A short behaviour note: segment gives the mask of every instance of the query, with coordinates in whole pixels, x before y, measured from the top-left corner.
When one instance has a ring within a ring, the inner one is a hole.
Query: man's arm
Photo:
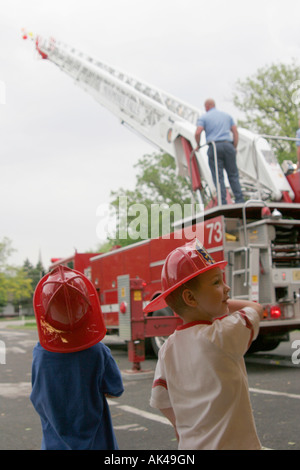
[[[300,146],[297,146],[297,168],[300,169]]]
[[[237,148],[238,142],[239,137],[237,127],[238,126],[234,125],[231,128],[231,130],[233,134],[233,144],[235,148]]]
[[[202,126],[198,126],[195,133],[195,138],[197,145],[196,149],[197,151],[200,147],[200,138],[201,134],[204,129],[204,127]]]

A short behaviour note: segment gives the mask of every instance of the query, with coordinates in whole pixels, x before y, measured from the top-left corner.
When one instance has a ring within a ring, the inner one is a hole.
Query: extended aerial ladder
[[[195,132],[199,110],[171,95],[130,75],[51,38],[47,40],[31,35],[39,55],[55,64],[101,104],[119,118],[121,122],[162,150],[175,158],[179,175],[190,179],[192,190],[197,193],[200,204],[205,204],[205,211],[191,215],[190,225],[204,224],[204,236],[213,256],[228,260],[227,277],[233,297],[261,302],[265,307],[265,318],[262,324],[262,349],[278,344],[289,331],[300,328],[300,222],[299,218],[300,204],[300,171],[288,177],[284,174],[266,138],[240,128],[237,160],[243,192],[247,200],[245,204],[229,204],[222,206],[218,186],[216,191],[208,164],[207,151],[208,142],[201,140],[200,150],[196,152]],[[137,279],[147,279],[147,273],[139,273],[139,269],[144,268],[151,274],[147,289],[156,283],[160,284],[158,272],[161,268],[164,258],[174,245],[174,240],[169,240],[166,246],[162,240],[148,240],[143,243],[160,243],[153,251],[158,258],[148,258],[151,249],[142,254],[143,263],[133,267],[132,262],[144,245],[130,246],[131,256],[126,248],[97,256],[91,259],[95,285],[98,285],[103,263],[110,285],[107,291],[111,297],[111,282],[116,276]],[[145,318],[142,313],[142,296],[136,314],[129,309],[122,311],[120,301],[106,301],[106,291],[101,285],[103,309],[119,316],[119,322],[113,325],[120,330],[123,324],[127,336],[127,320],[134,330],[137,324],[138,333],[131,341],[160,335],[149,331],[150,325],[163,326],[168,330],[159,330],[161,335],[170,334],[172,330],[170,321],[175,319],[169,316],[159,323],[157,312]],[[115,266],[120,267],[120,260],[113,262],[113,256],[124,256],[127,272],[119,272],[109,277],[108,272]],[[174,228],[182,229],[182,220]],[[126,291],[124,287],[117,285],[121,292]],[[138,288],[134,285],[133,292]]]
[[[36,48],[41,57],[49,60],[74,79],[75,83],[91,95],[102,105],[119,118],[121,122],[162,150],[174,157],[176,161],[178,174],[191,180],[192,190],[197,193],[199,202],[206,205],[209,200],[211,205],[220,204],[219,191],[214,198],[216,192],[208,164],[207,153],[207,143],[202,138],[199,152],[195,153],[193,149],[196,145],[195,136],[196,124],[199,113],[198,109],[175,97],[110,65],[104,63],[52,38],[44,39],[38,36],[34,37],[30,32],[30,36],[35,42]],[[237,155],[237,163],[244,192],[251,198],[291,202],[294,198],[294,193],[275,157],[267,140],[244,129],[239,128],[239,143]],[[27,39],[27,33],[22,36]]]

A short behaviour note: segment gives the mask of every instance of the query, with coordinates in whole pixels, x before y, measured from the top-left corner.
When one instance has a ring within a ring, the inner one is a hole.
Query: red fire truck
[[[290,331],[300,328],[300,173],[287,163],[285,173],[278,163],[269,143],[270,136],[256,135],[244,129],[239,129],[239,141],[237,160],[243,192],[247,202],[243,204],[233,204],[230,197],[230,189],[228,184],[228,205],[221,205],[219,184],[216,189],[212,181],[207,156],[207,142],[202,140],[199,152],[194,152],[196,123],[199,111],[195,108],[173,96],[77,50],[52,39],[47,40],[32,36],[38,52],[42,58],[51,61],[73,78],[75,82],[128,126],[174,158],[180,175],[190,178],[192,191],[197,195],[201,210],[188,219],[177,221],[174,232],[158,238],[150,239],[106,253],[89,256],[88,264],[79,268],[91,278],[98,291],[108,331],[118,334],[128,345],[128,356],[136,371],[140,369],[140,363],[145,357],[145,341],[150,339],[156,352],[163,338],[172,333],[181,320],[168,308],[145,315],[143,311],[144,305],[161,292],[160,273],[167,254],[199,233],[202,242],[215,260],[227,259],[228,263],[225,274],[227,283],[231,286],[231,295],[235,298],[242,298],[260,302],[265,308],[259,336],[251,350],[271,350],[286,338]],[[75,254],[73,262],[75,270],[79,254]],[[55,261],[57,263],[69,263],[71,259]]]
[[[69,257],[67,258],[52,258],[51,261],[51,269],[53,269],[57,266],[61,264],[75,270],[79,271],[86,274],[89,278],[91,274],[89,274],[91,262],[90,261],[95,255],[95,253],[78,253],[76,250],[75,253]]]
[[[92,256],[84,272],[90,277],[98,291],[108,333],[117,334],[120,338],[128,343],[128,357],[135,367],[145,358],[145,344],[150,343],[156,354],[164,338],[173,332],[180,320],[169,308],[163,309],[144,316],[143,311],[145,304],[161,292],[160,274],[164,260],[170,251],[190,240],[195,232],[203,234],[202,240],[210,253],[217,262],[225,258],[229,262],[225,272],[227,283],[231,286],[232,298],[245,298],[262,303],[265,307],[264,315],[258,339],[253,343],[252,350],[271,350],[288,337],[288,332],[300,328],[300,312],[299,303],[300,285],[299,220],[296,220],[297,208],[293,211],[290,204],[280,203],[282,218],[278,216],[278,204],[268,204],[268,208],[274,213],[273,217],[261,218],[265,205],[251,202],[244,211],[243,205],[230,205],[211,209],[206,212],[204,221],[191,220],[190,230],[180,228],[171,233],[168,238],[149,239],[127,247]]]

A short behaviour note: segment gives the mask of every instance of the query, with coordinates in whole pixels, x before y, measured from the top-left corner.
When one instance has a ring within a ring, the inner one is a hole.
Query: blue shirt
[[[32,392],[30,398],[41,420],[43,434],[42,449],[57,450],[78,450],[93,449],[97,450],[118,449],[113,429],[109,408],[104,393],[119,397],[123,392],[123,386],[120,372],[107,346],[99,343],[83,351],[71,353],[57,353],[46,351],[38,342],[33,351],[32,376]]]
[[[296,146],[300,146],[300,130],[299,128],[296,133],[296,139],[299,139],[299,140],[296,141]]]
[[[235,124],[232,117],[228,114],[224,112],[220,111],[215,108],[212,108],[204,114],[198,118],[197,122],[197,126],[200,126],[204,128],[206,135],[206,142],[213,141],[232,141],[231,128]]]

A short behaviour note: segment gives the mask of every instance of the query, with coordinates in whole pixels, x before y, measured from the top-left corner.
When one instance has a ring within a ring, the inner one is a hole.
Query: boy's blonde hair
[[[172,308],[175,313],[180,316],[184,316],[184,313],[187,308],[189,308],[183,298],[183,292],[185,289],[196,290],[199,285],[200,278],[201,274],[196,276],[180,286],[168,295],[165,300],[168,306]]]

